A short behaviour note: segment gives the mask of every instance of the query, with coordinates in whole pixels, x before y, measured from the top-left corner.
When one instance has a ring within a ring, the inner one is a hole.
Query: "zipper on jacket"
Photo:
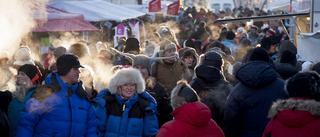
[[[71,137],[72,127],[73,120],[72,119],[72,109],[70,100],[69,96],[71,95],[68,94],[68,99],[70,111],[70,116],[71,120],[70,125],[70,130],[69,137]],[[69,91],[69,90],[73,91],[72,90],[70,85],[68,88],[68,93]]]
[[[126,99],[125,99],[123,100],[122,101],[122,111],[124,112],[125,111],[125,107]]]

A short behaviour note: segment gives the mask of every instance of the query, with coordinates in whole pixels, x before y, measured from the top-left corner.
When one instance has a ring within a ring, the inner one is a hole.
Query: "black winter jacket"
[[[161,84],[151,77],[148,77],[152,79],[151,81],[147,82],[146,91],[156,100],[157,104],[157,110],[159,114],[157,115],[159,126],[159,128],[165,123],[173,119],[173,118],[170,114],[173,110],[173,108],[171,106],[170,98],[167,91],[166,90]],[[151,82],[153,83],[148,83]]]
[[[236,77],[240,82],[231,92],[227,100],[226,105],[224,116],[225,124],[225,133],[226,137],[237,137],[258,136],[262,136],[264,130],[267,124],[271,120],[267,118],[268,111],[273,102],[279,99],[284,99],[288,98],[288,96],[284,89],[284,81],[279,78],[278,79],[278,75],[274,69],[269,63],[262,61],[252,61],[239,68]]]
[[[224,110],[227,97],[231,91],[233,87],[226,81],[225,81],[223,76],[220,72],[220,70],[216,68],[211,66],[199,65],[196,70],[196,72],[197,78],[193,79],[190,83],[190,85],[198,94],[202,102],[207,105],[210,109],[212,114],[211,117],[220,127],[222,130],[224,126],[223,116],[224,118]]]

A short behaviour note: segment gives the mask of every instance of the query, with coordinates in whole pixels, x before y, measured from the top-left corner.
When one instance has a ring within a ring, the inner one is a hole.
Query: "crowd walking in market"
[[[117,39],[117,45],[113,45],[114,42],[102,42],[74,41],[66,47],[62,45],[51,45],[48,49],[48,53],[40,55],[32,46],[22,42],[18,49],[12,56],[6,51],[0,51],[0,72],[2,77],[0,81],[1,88],[0,97],[0,136],[7,137],[45,137],[49,136],[66,137],[154,137],[257,137],[277,137],[281,136],[300,137],[304,136],[313,137],[320,137],[320,63],[304,60],[297,53],[297,47],[290,39],[279,22],[260,21],[249,24],[244,23],[216,24],[213,21],[219,18],[234,17],[247,17],[257,14],[266,15],[271,13],[252,11],[245,9],[230,10],[215,12],[189,7],[180,10],[180,15],[176,18],[158,16],[154,22],[160,24],[150,32],[146,41],[130,36]],[[174,26],[169,22],[178,21]]]

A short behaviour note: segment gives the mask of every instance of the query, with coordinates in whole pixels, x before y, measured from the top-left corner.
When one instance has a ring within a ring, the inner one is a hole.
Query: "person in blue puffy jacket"
[[[155,136],[159,130],[157,118],[156,116],[157,106],[156,102],[152,96],[145,91],[145,83],[139,70],[130,68],[126,68],[118,71],[113,77],[110,81],[108,88],[101,91],[100,92],[97,97],[94,101],[98,102],[98,105],[96,109],[97,129],[99,137],[110,137],[114,136],[121,137],[142,137]]]
[[[26,137],[51,136],[64,137],[68,136],[73,137],[97,137],[96,128],[95,113],[85,90],[83,89],[82,82],[78,82],[80,73],[79,68],[82,67],[76,55],[66,54],[58,58],[57,65],[58,70],[50,74],[46,79],[44,85],[37,88],[26,103],[24,110],[21,114],[19,121],[17,133],[17,137]]]

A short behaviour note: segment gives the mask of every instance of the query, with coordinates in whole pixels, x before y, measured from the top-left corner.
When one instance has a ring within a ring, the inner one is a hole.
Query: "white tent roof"
[[[112,3],[99,0],[95,0],[97,1],[62,1],[54,2],[47,4],[47,5],[66,11],[73,13],[79,13],[83,15],[84,15],[85,20],[89,21],[90,22],[96,22],[103,21],[107,20],[120,21],[130,18],[135,18],[144,15],[145,13],[134,10],[124,7],[120,5],[112,4]]]

